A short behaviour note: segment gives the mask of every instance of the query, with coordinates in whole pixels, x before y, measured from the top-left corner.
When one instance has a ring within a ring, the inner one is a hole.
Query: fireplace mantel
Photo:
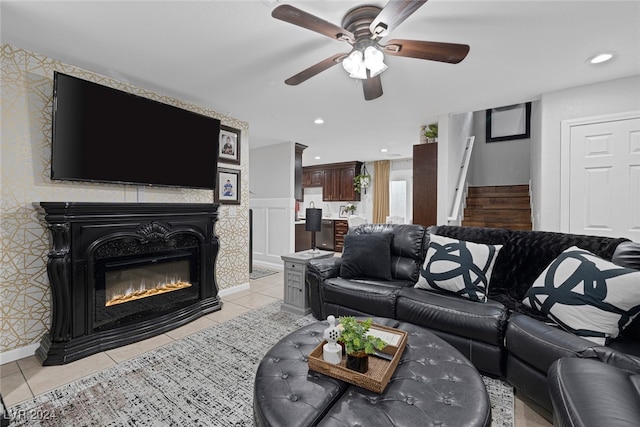
[[[221,308],[215,276],[215,266],[219,245],[215,232],[218,204],[164,203],[109,203],[42,202],[34,204],[39,216],[51,233],[47,267],[52,297],[52,314],[50,332],[43,339],[36,353],[44,365],[57,365],[67,363],[95,353],[131,343],[163,333]],[[177,250],[191,252],[194,265],[191,269],[198,289],[195,298],[192,288],[190,298],[179,301],[158,295],[149,297],[138,313],[117,316],[111,321],[101,312],[101,323],[96,322],[96,295],[97,259],[108,257],[132,258],[139,254],[148,258],[161,253],[165,259],[167,253]]]

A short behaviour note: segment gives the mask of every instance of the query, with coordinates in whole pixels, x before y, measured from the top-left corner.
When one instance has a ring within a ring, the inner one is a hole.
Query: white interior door
[[[569,233],[597,235],[613,237],[625,237],[640,242],[640,113],[634,116],[618,118],[594,119],[590,122],[574,123],[570,125],[569,145],[568,200],[568,229]]]

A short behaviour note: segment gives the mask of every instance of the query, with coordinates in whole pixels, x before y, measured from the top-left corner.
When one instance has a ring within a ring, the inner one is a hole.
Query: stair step
[[[514,185],[512,186],[491,186],[469,187],[468,190],[468,197],[475,197],[479,196],[484,197],[512,197],[518,195],[525,196],[529,195],[529,185]]]
[[[528,222],[530,221],[530,210],[513,210],[491,209],[481,209],[477,210],[473,209],[465,209],[463,218],[466,220],[481,221],[498,221],[507,223]]]
[[[498,197],[468,197],[466,203],[467,208],[494,209],[511,209],[526,210],[530,209],[530,199],[528,195],[526,196]]]
[[[461,222],[463,226],[477,227],[498,228],[503,228],[511,230],[524,231],[531,231],[532,229],[531,223],[514,223],[510,224],[497,222],[493,222],[489,223],[485,222],[467,221],[465,220]]]

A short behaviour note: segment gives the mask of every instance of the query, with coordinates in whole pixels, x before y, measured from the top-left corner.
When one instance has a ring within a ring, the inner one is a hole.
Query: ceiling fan
[[[290,5],[281,5],[272,10],[272,17],[311,30],[335,40],[348,42],[353,47],[350,52],[336,54],[320,62],[285,80],[287,85],[297,85],[339,63],[348,71],[351,77],[361,79],[363,84],[365,100],[374,100],[383,94],[380,75],[388,67],[384,62],[384,53],[393,56],[409,57],[455,64],[463,60],[469,52],[469,45],[460,44],[400,39],[393,39],[381,44],[379,40],[387,35],[425,3],[428,0],[390,0],[383,9],[376,6],[365,5],[359,6],[347,12],[342,21],[342,27],[338,26]]]

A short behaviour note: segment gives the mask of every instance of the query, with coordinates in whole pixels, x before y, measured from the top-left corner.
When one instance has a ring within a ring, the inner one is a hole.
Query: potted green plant
[[[437,142],[438,134],[438,123],[428,124],[426,131],[425,129],[424,135],[428,142]]]
[[[364,373],[368,370],[368,354],[374,354],[376,350],[380,350],[384,348],[386,344],[382,339],[367,334],[372,324],[372,318],[361,321],[356,320],[355,317],[349,316],[339,317],[341,333],[339,341],[343,346],[347,355],[346,367],[359,372]]]
[[[344,207],[344,211],[349,215],[353,215],[355,213],[356,209],[357,208],[355,204],[351,203],[347,203]]]
[[[360,174],[354,177],[354,190],[357,192],[361,192],[362,188],[363,189],[365,194],[366,194],[366,189],[370,186],[371,182],[371,177],[368,173],[366,174]]]

